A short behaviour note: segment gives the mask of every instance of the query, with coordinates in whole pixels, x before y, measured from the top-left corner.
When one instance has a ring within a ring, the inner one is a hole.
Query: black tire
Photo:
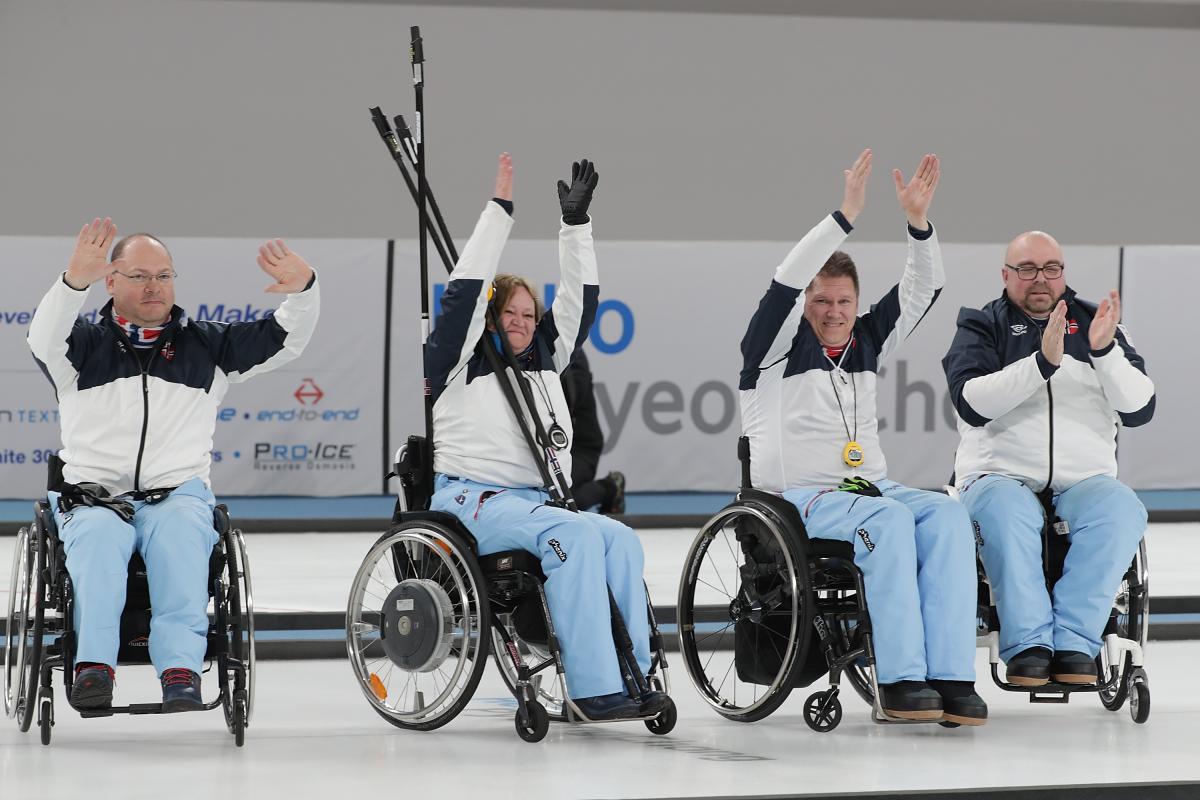
[[[39,692],[43,646],[43,632],[45,624],[45,598],[46,594],[45,573],[45,552],[47,540],[38,522],[31,531],[31,545],[35,551],[33,562],[35,566],[35,590],[31,598],[34,616],[30,641],[26,648],[24,671],[24,701],[17,713],[18,728],[22,732],[27,732],[30,728],[37,711],[36,704]],[[48,743],[49,737],[48,732],[43,734],[44,743]]]
[[[645,721],[645,725],[650,732],[656,735],[665,735],[671,732],[674,728],[677,722],[678,714],[674,701],[668,698],[666,707],[654,718]]]
[[[353,581],[346,617],[347,652],[358,683],[373,710],[391,724],[404,729],[426,731],[446,725],[466,707],[476,689],[486,665],[490,632],[490,614],[485,582],[471,547],[457,531],[458,521],[446,514],[446,522],[426,518],[399,523],[377,540],[362,563]],[[382,611],[369,607],[376,604],[366,598],[375,596],[379,604],[390,591],[389,586],[411,578],[443,583],[455,614],[455,643],[449,651],[455,662],[449,675],[439,669],[423,672],[407,671],[388,659],[382,648],[382,639],[371,635],[381,630]],[[426,704],[420,675],[431,675],[433,671],[441,672],[442,684],[429,677],[426,686],[435,686],[436,699]],[[400,694],[392,704],[391,675],[397,674]],[[371,580],[383,586],[373,588],[370,596],[365,591]],[[381,677],[372,667],[383,665],[387,673]],[[405,676],[412,678],[408,684],[399,679]],[[412,701],[406,700],[410,686]],[[379,574],[380,565],[387,567]]]
[[[529,714],[529,719],[525,720],[519,709],[515,714],[514,722],[517,733],[521,739],[527,742],[534,743],[541,741],[548,733],[550,721],[549,716],[544,707],[535,700],[526,704]]]
[[[842,716],[842,707],[835,690],[812,693],[806,700],[803,709],[804,719],[807,725],[816,732],[825,733],[834,730],[840,723]]]
[[[49,687],[45,687],[39,692],[38,703],[38,719],[41,743],[47,747],[51,741],[53,721],[53,690]]]
[[[754,722],[769,716],[785,701],[791,690],[794,673],[801,663],[812,638],[812,596],[806,559],[800,550],[799,539],[772,510],[751,500],[732,504],[710,519],[697,535],[686,558],[678,599],[680,649],[686,672],[704,700],[717,712],[733,721]],[[772,650],[772,663],[752,680],[742,680],[741,671],[734,669],[736,633],[738,624],[750,650]],[[746,609],[770,596],[772,590],[776,593],[754,620]],[[748,585],[741,567],[752,566],[755,576]]]
[[[1143,724],[1149,719],[1151,709],[1150,692],[1148,684],[1140,681],[1131,681],[1131,686],[1129,691],[1130,713],[1134,723]]]
[[[27,651],[29,643],[30,612],[33,599],[33,584],[34,552],[30,545],[31,529],[23,526],[18,532],[14,542],[6,622],[3,685],[3,699],[6,715],[16,717],[25,703],[25,680],[27,676]]]
[[[235,740],[235,746],[240,747],[244,746],[245,736],[245,730],[247,726],[247,696],[245,690],[236,690],[233,697],[232,708],[232,730]]]
[[[1116,594],[1110,627],[1105,632],[1114,632],[1118,637],[1136,642],[1145,648],[1148,617],[1149,594],[1146,573],[1145,545],[1143,540],[1124,576]],[[1110,711],[1118,711],[1129,697],[1133,667],[1131,654],[1125,653],[1119,668],[1119,679],[1111,689],[1098,691],[1098,695],[1103,706]],[[1109,679],[1111,670],[1106,658],[1107,649],[1103,645],[1096,661],[1101,683]]]
[[[943,720],[938,723],[942,727],[950,729],[957,728],[961,726],[961,724],[956,722]]]
[[[249,726],[253,710],[256,665],[254,615],[252,587],[244,540],[239,529],[230,529],[224,535],[228,586],[227,601],[228,605],[229,647],[231,662],[228,675],[232,680],[233,691],[244,690],[245,702],[245,727]]]

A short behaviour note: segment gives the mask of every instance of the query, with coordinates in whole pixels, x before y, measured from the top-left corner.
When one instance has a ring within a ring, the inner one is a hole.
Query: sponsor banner
[[[737,384],[741,364],[739,342],[776,266],[793,245],[785,242],[600,242],[596,243],[602,290],[598,319],[585,346],[594,372],[598,416],[607,441],[599,472],[618,469],[627,475],[629,491],[733,490],[740,478],[735,445],[741,428]],[[883,370],[878,403],[882,439],[891,478],[918,487],[940,487],[950,477],[958,434],[940,361],[953,338],[959,306],[981,306],[1000,295],[1004,245],[942,245],[948,284],[926,319]],[[392,409],[393,444],[398,444],[404,432],[422,429],[417,339],[416,250],[412,243],[397,242],[395,294],[398,324],[394,343]],[[902,273],[907,245],[901,242],[846,244],[861,269],[861,313],[891,288]],[[1071,247],[1068,253],[1068,281],[1085,297],[1099,297],[1117,285],[1119,253],[1117,247]],[[543,293],[543,300],[552,300],[558,278],[556,241],[515,241],[507,245],[500,269],[523,274]],[[444,285],[440,264],[436,265],[433,294],[436,301]]]
[[[1200,261],[1200,246],[1144,246],[1124,248],[1122,299],[1123,322],[1135,348],[1145,360],[1147,371],[1156,386],[1156,413],[1149,425],[1120,431],[1118,452],[1120,476],[1125,482],[1142,489],[1200,488],[1200,468],[1190,454],[1200,452],[1200,430],[1191,404],[1196,400],[1198,384],[1194,343],[1189,335],[1181,335],[1195,311],[1196,298],[1187,289],[1196,278],[1196,266]]]
[[[289,246],[306,258],[320,273],[322,298],[321,321],[304,355],[285,366],[230,387],[217,414],[211,478],[215,492],[220,495],[337,495],[378,493],[381,462],[386,243],[382,240],[289,240]],[[25,338],[32,311],[71,255],[73,237],[0,237],[0,259],[10,277],[0,304],[0,366],[5,378],[0,404],[0,497],[31,497],[44,490],[46,454],[61,446],[53,388],[32,360]],[[233,323],[259,320],[272,313],[283,298],[263,291],[271,279],[255,264],[259,239],[167,238],[178,274],[175,301],[194,319]],[[93,320],[108,298],[102,283],[92,286],[83,314]]]

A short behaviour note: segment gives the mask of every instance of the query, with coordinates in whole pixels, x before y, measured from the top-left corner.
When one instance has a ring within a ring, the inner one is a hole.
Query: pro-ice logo
[[[984,540],[981,533],[981,528],[980,524],[977,520],[973,520],[972,523],[974,531],[974,537],[977,548],[983,548],[984,544]]]
[[[873,551],[875,546],[865,528],[860,528],[855,532],[862,540],[869,553]]]
[[[1017,336],[1025,334],[1027,330],[1027,325],[1023,324],[1015,324],[1010,326],[1012,331],[1012,335]]]
[[[547,543],[551,546],[555,553],[559,558],[561,562],[565,562],[567,559],[567,555],[561,546],[559,541],[556,539],[550,539]]]

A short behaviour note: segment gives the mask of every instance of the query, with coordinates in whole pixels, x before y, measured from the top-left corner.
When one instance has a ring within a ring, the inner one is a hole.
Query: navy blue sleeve
[[[794,313],[802,290],[772,281],[750,321],[740,346],[743,359],[743,367],[740,374],[739,390],[755,389],[760,371],[772,365],[763,363],[769,355],[779,358],[785,357],[790,349],[782,349],[777,342],[789,317]]]
[[[465,348],[474,349],[476,342],[465,342],[484,284],[480,279],[463,278],[449,281],[441,301],[441,314],[437,317],[436,324],[428,339],[425,354],[425,372],[434,401],[442,393],[450,379],[450,372],[459,361]]]
[[[973,427],[981,427],[992,420],[977,413],[964,398],[964,385],[973,378],[991,374],[1002,369],[1001,357],[992,328],[983,312],[974,309],[962,308],[959,314],[956,333],[949,350],[942,361],[953,403],[960,417]]]

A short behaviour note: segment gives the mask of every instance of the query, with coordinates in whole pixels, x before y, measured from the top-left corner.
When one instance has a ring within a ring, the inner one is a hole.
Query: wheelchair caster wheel
[[[645,725],[650,732],[657,735],[665,735],[671,732],[675,726],[677,721],[677,709],[672,699],[668,698],[666,707],[654,718],[645,721]]]
[[[1151,708],[1149,685],[1139,681],[1131,681],[1129,696],[1129,704],[1131,716],[1135,723],[1142,724],[1148,720]]]
[[[235,739],[235,746],[240,747],[244,746],[245,732],[247,721],[247,694],[245,690],[238,690],[234,692],[232,703],[232,729]]]
[[[951,729],[960,727],[960,723],[955,722],[951,721],[944,721],[944,720],[937,723],[942,727]]]
[[[43,686],[38,692],[38,721],[41,744],[50,745],[52,729],[54,724],[53,713],[53,694],[51,689]]]
[[[819,732],[828,732],[837,727],[841,720],[842,714],[842,707],[834,689],[829,692],[816,692],[807,698],[804,705],[803,714],[806,724],[813,730]]]
[[[517,711],[514,720],[517,733],[523,740],[532,743],[540,741],[545,737],[549,729],[549,715],[545,708],[539,703],[535,701],[526,703],[529,713],[529,721],[525,721],[520,710]]]

